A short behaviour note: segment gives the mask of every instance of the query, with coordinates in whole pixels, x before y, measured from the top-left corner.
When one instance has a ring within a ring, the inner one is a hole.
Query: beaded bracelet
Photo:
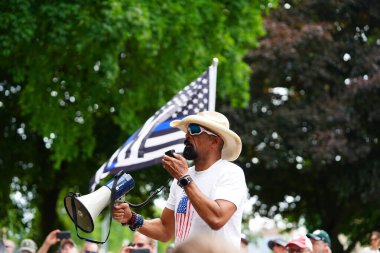
[[[134,231],[142,227],[144,222],[144,220],[142,216],[138,214],[136,214],[136,218],[133,223],[129,225],[129,228],[133,231]]]
[[[131,215],[132,215],[130,219],[125,223],[120,223],[124,226],[130,225],[134,223],[136,219],[136,213],[132,211],[131,210]]]
[[[127,223],[129,225],[134,224],[134,223],[136,219],[136,213],[132,211],[131,213],[132,215],[130,219]]]
[[[123,227],[124,226],[128,225],[131,230],[134,231],[137,229],[141,228],[144,222],[144,220],[142,216],[132,211],[131,213],[132,215],[128,222],[126,223],[122,223]]]

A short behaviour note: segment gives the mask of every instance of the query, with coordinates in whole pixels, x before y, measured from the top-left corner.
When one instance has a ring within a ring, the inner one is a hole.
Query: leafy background
[[[239,133],[244,143],[242,155],[236,162],[244,169],[251,196],[258,198],[252,207],[252,215],[258,214],[276,220],[280,217],[288,222],[288,230],[304,225],[310,230],[323,227],[333,239],[333,252],[350,252],[357,242],[367,243],[370,230],[379,229],[379,132],[379,27],[380,7],[378,1],[347,0],[343,1],[308,0],[304,1],[272,1],[268,0],[204,1],[50,1],[7,0],[0,3],[0,202],[0,226],[5,228],[4,234],[18,242],[26,236],[35,239],[39,245],[50,231],[57,228],[74,230],[62,206],[64,196],[70,191],[87,193],[90,179],[103,162],[151,115],[175,94],[209,66],[213,57],[219,57],[216,109],[228,115],[233,129]],[[138,186],[127,196],[131,202],[138,202],[146,198],[151,190],[165,183],[169,175],[157,166],[132,174]],[[129,231],[113,224],[110,239],[110,251],[117,253],[123,238],[131,238]],[[147,218],[158,217],[160,210],[151,205],[140,211]],[[338,239],[340,233],[349,239],[345,248]],[[97,230],[93,237],[101,237],[101,232]]]

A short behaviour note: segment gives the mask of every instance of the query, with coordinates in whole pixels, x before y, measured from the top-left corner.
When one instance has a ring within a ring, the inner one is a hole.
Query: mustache
[[[193,146],[191,142],[187,139],[184,141],[185,146],[186,145],[188,145]]]

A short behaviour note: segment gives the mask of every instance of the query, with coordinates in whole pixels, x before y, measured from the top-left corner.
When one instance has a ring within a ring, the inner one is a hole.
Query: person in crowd
[[[60,245],[59,249],[59,253],[79,253],[78,247],[72,239],[62,239]]]
[[[31,239],[25,239],[21,241],[19,251],[21,253],[36,253],[38,248],[36,243]]]
[[[0,238],[0,253],[6,253],[6,248],[5,248],[3,239]]]
[[[370,246],[363,249],[362,253],[379,253],[380,241],[380,233],[377,231],[372,231],[370,235]]]
[[[269,248],[270,248],[273,253],[286,253],[285,244],[286,246],[286,241],[280,238],[274,238],[276,239],[269,240],[267,244]]]
[[[173,253],[174,251],[174,243],[170,243],[166,249],[166,253]]]
[[[136,231],[134,234],[134,237],[132,242],[125,246],[122,246],[120,253],[129,253],[133,252],[133,249],[148,249],[149,251],[149,253],[153,253],[155,249],[156,244],[155,240],[144,235]]]
[[[99,253],[100,248],[98,244],[92,242],[86,241],[85,241],[81,251],[83,253]]]
[[[313,247],[313,253],[327,253],[331,252],[331,242],[330,237],[326,231],[319,229],[317,230],[316,230],[312,233],[308,233],[306,236],[311,240]]]
[[[3,243],[5,248],[5,252],[8,253],[14,253],[16,248],[16,246],[15,242],[9,239],[4,239]]]
[[[205,111],[197,114],[188,116],[180,120],[171,121],[171,126],[180,129],[186,133],[185,147],[182,155],[174,153],[173,157],[164,154],[162,164],[174,179],[170,189],[169,198],[160,218],[145,221],[142,216],[131,211],[127,203],[115,205],[113,212],[114,219],[134,230],[138,229],[142,233],[149,237],[162,241],[169,241],[174,235],[176,244],[181,242],[193,235],[203,233],[222,237],[232,243],[236,248],[240,248],[240,239],[243,209],[243,205],[246,199],[247,188],[243,171],[240,167],[232,163],[240,154],[242,146],[240,137],[229,128],[229,120],[222,114],[217,112]],[[194,160],[194,165],[189,168],[186,160]]]
[[[209,234],[200,234],[191,237],[175,246],[174,253],[234,253],[239,252],[238,248],[234,247],[234,246],[223,238],[216,236],[212,236]]]
[[[289,241],[285,246],[287,253],[312,253],[313,251],[313,247],[311,241],[308,237],[304,236],[299,236]]]
[[[58,250],[58,253],[78,253],[79,251],[76,245],[73,240],[69,239],[62,239],[57,238],[57,234],[62,231],[58,229],[54,229],[56,230],[51,231],[46,237],[43,243],[39,249],[38,249],[37,253],[48,253],[48,252],[51,247],[59,242],[61,242]]]
[[[243,253],[248,253],[248,243],[249,245],[248,236],[247,238],[246,234],[243,234],[242,232],[241,237],[240,252]]]
[[[58,233],[61,231],[58,229],[51,231],[46,237],[43,243],[40,248],[39,248],[37,253],[47,253],[51,246],[55,244],[61,240],[58,238],[57,237],[57,233]]]

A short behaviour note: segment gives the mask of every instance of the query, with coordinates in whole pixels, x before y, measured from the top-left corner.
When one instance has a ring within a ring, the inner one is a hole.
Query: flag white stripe
[[[178,140],[186,138],[185,137],[185,133],[179,130],[175,132],[161,136],[152,137],[147,139],[145,145],[145,147],[149,148],[155,146],[163,144],[169,142]]]
[[[176,152],[182,151],[185,145],[181,144],[171,146],[162,148],[148,153],[144,154],[144,157],[134,158],[122,158],[124,159],[119,158],[118,160],[117,167],[121,167],[131,165],[137,164],[149,161],[163,156],[163,155],[167,150],[172,149],[176,150]],[[122,156],[125,154],[121,153],[119,154]]]

